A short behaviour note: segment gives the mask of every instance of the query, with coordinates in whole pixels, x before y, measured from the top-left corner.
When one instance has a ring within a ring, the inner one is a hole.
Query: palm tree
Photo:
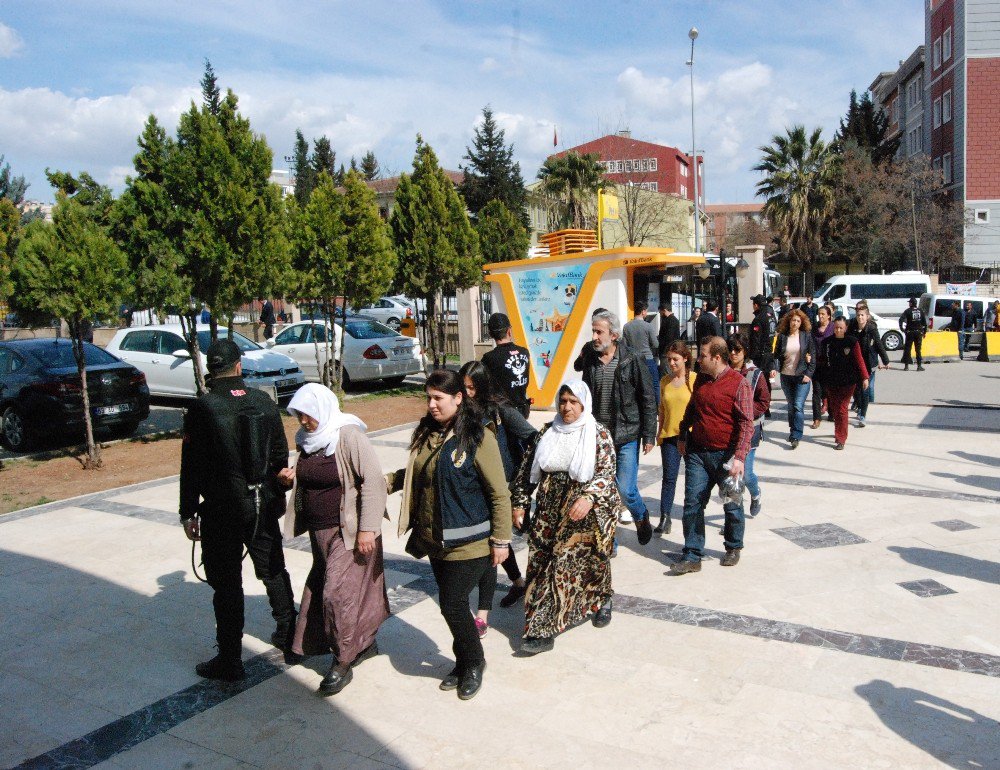
[[[807,138],[804,126],[796,125],[786,130],[786,135],[774,135],[771,145],[758,148],[763,154],[761,161],[753,169],[766,175],[757,185],[757,195],[766,199],[763,212],[770,222],[784,251],[801,266],[807,276],[804,292],[811,293],[814,280],[815,263],[820,252],[824,233],[833,205],[834,160],[828,144],[821,139],[821,129],[816,127]]]
[[[587,194],[595,194],[603,180],[603,171],[598,162],[599,155],[595,153],[581,155],[575,152],[570,152],[563,156],[553,156],[546,159],[538,174],[543,191],[561,199],[565,208],[563,225],[582,230],[585,226],[583,199]]]

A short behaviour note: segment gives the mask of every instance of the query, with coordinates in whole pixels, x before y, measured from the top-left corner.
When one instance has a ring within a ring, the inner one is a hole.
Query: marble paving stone
[[[944,529],[955,532],[979,528],[977,526],[962,520],[955,519],[932,522],[935,525]]]
[[[914,581],[900,582],[897,585],[918,596],[924,598],[957,593],[956,591],[932,579],[923,579]]]
[[[804,548],[811,549],[841,546],[868,542],[867,540],[833,523],[821,523],[810,525],[773,529],[771,531]]]

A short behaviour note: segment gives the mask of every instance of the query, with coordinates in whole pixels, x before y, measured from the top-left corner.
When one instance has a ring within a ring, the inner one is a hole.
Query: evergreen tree
[[[530,244],[530,236],[517,218],[500,200],[494,199],[481,209],[476,224],[476,229],[483,261],[487,264],[503,262],[527,258],[528,249]]]
[[[400,287],[407,295],[424,299],[429,329],[427,345],[436,365],[443,362],[443,326],[438,340],[437,296],[473,286],[481,280],[481,262],[478,252],[478,239],[468,217],[463,201],[449,178],[440,167],[435,153],[418,134],[412,174],[401,174],[395,197],[391,226],[399,263],[407,268],[396,276]]]
[[[902,134],[888,138],[889,121],[884,111],[875,105],[869,92],[865,92],[859,101],[856,91],[852,90],[847,116],[841,119],[839,129],[834,141],[834,150],[839,153],[843,151],[845,144],[850,141],[867,152],[876,166],[894,158],[900,145]]]
[[[330,140],[325,136],[314,140],[314,150],[311,161],[314,172],[317,175],[325,171],[334,181],[337,181],[336,154],[332,147]]]
[[[0,199],[7,199],[15,206],[19,206],[23,203],[28,186],[28,184],[23,176],[12,176],[10,165],[4,162],[5,158],[4,155],[0,154]]]
[[[309,145],[300,130],[296,130],[296,139],[292,165],[292,171],[295,182],[295,189],[294,196],[297,203],[303,207],[307,204],[313,188],[316,182],[316,172],[310,161],[309,154]]]
[[[94,317],[117,313],[120,293],[127,279],[126,259],[104,228],[80,200],[69,198],[60,190],[52,224],[38,220],[30,224],[18,249],[12,271],[17,293],[24,301],[68,322],[82,393],[87,446],[86,469],[101,466],[100,448],[94,440],[83,337],[84,322]]]
[[[206,57],[204,72],[202,79],[200,83],[202,91],[203,104],[209,111],[213,115],[218,115],[221,105],[221,94],[216,75],[210,61]]]
[[[357,173],[359,172],[359,167],[358,169],[357,163],[354,157],[352,155],[350,163],[350,171]]]
[[[505,142],[505,133],[495,122],[491,108],[487,105],[483,110],[483,121],[474,131],[472,147],[467,147],[464,159],[469,161],[469,165],[460,167],[463,172],[463,181],[460,189],[468,209],[475,217],[490,200],[500,200],[509,211],[514,212],[526,230],[529,226],[526,207],[526,194],[519,164],[513,160],[513,145],[507,146]]]
[[[85,211],[102,226],[108,226],[111,220],[112,208],[115,202],[110,188],[97,182],[89,173],[83,172],[77,177],[67,172],[45,170],[46,176],[51,185],[59,192],[78,201],[85,207]]]
[[[370,182],[379,179],[381,175],[381,170],[376,157],[373,151],[369,150],[363,157],[361,161],[360,168],[362,174],[365,180]]]

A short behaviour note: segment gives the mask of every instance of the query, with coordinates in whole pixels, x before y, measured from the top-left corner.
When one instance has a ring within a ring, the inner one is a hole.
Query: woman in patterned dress
[[[537,486],[536,511],[528,536],[529,554],[525,602],[526,622],[520,653],[530,655],[553,649],[555,635],[593,615],[593,625],[600,628],[610,624],[612,607],[611,556],[618,511],[622,504],[615,481],[615,455],[612,437],[593,417],[591,392],[583,381],[573,380],[561,385],[558,396],[558,413],[554,421],[543,428],[524,459],[511,488],[514,524],[519,527]]]

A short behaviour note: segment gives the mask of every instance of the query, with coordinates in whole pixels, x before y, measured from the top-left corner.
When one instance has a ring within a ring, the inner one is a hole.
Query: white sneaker
[[[633,523],[633,518],[631,513],[627,509],[621,513],[620,513],[618,521],[620,524],[624,524],[628,525]]]

